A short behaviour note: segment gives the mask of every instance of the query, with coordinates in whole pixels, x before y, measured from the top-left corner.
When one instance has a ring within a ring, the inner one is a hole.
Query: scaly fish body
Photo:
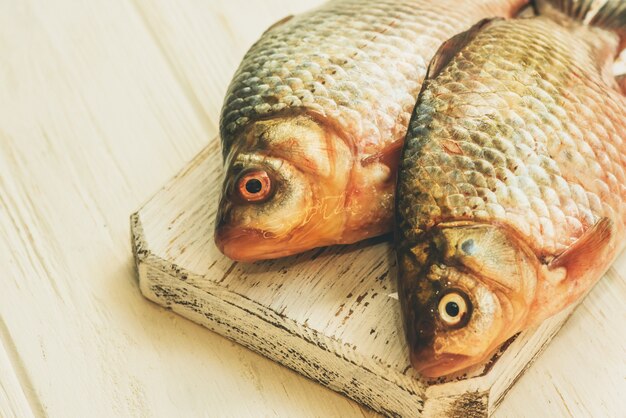
[[[487,359],[499,345],[517,333],[558,312],[585,293],[606,270],[622,246],[626,230],[626,100],[611,71],[626,25],[626,2],[608,1],[603,9],[594,9],[588,0],[553,1],[575,16],[568,17],[551,7],[549,2],[538,2],[543,16],[508,21],[500,20],[485,22],[446,43],[433,61],[409,127],[398,178],[397,232],[400,298],[413,365],[426,376],[439,376],[462,371]]]
[[[283,256],[326,245],[353,242],[390,231],[392,222],[395,170],[407,125],[429,61],[443,41],[485,17],[510,16],[525,4],[525,0],[430,1],[426,0],[394,1],[333,0],[314,11],[284,20],[270,28],[246,55],[229,88],[223,109],[220,126],[226,171],[216,230],[216,242],[223,252],[233,259],[250,261]]]

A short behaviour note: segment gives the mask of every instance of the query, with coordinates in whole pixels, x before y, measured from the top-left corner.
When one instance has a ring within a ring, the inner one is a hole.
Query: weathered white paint
[[[319,1],[289,0],[220,0],[204,1],[130,0],[77,2],[26,0],[0,3],[0,297],[0,417],[149,416],[370,416],[375,414],[340,395],[145,300],[139,293],[129,244],[128,217],[215,136],[218,111],[228,81],[244,51],[268,25],[284,15],[310,7]],[[612,273],[597,286],[546,350],[505,398],[496,416],[618,416],[626,410],[626,336],[625,332],[626,261],[622,258]]]

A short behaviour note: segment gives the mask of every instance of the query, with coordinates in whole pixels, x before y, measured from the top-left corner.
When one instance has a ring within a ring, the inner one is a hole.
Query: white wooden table
[[[274,21],[287,14],[305,10],[320,1],[268,0],[150,0],[84,1],[0,0],[0,417],[160,416],[329,416],[356,417],[376,415],[353,402],[145,300],[139,292],[130,249],[128,216],[217,133],[218,114],[227,83],[247,47]],[[500,417],[545,416],[626,416],[626,265],[615,265],[607,278],[596,287],[546,351],[507,396],[497,413]]]

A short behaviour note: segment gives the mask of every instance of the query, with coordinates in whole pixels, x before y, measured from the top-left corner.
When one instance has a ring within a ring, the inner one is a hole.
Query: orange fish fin
[[[362,163],[363,165],[367,165],[376,162],[381,162],[391,168],[396,168],[399,162],[404,142],[404,138],[392,142],[386,146],[380,151],[363,158]]]
[[[543,264],[543,280],[539,280],[534,302],[525,325],[529,327],[537,325],[545,319],[559,312],[585,294],[595,283],[607,267],[614,252],[613,222],[605,217],[600,219],[592,226],[567,249],[547,264]]]
[[[610,243],[613,232],[613,223],[609,218],[603,217],[597,221],[594,225],[589,228],[568,248],[549,263],[549,269],[552,270],[562,267],[567,268],[567,277],[575,279],[582,277],[584,272],[593,267],[598,261],[603,259],[607,247]]]
[[[622,94],[626,95],[626,74],[623,74],[616,76],[616,80]]]
[[[280,26],[292,19],[295,16],[293,15],[288,15],[281,19],[276,22],[266,29],[264,33],[262,34],[264,34],[270,31],[275,28]]]
[[[477,34],[489,24],[496,20],[503,20],[500,18],[486,18],[477,23],[468,30],[454,36],[442,44],[429,65],[426,77],[426,79],[431,79],[436,77],[450,62],[459,52],[475,38]]]

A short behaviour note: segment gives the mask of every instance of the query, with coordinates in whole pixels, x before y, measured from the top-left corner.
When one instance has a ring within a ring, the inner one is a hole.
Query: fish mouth
[[[269,233],[254,229],[229,226],[216,227],[214,240],[217,247],[223,254],[235,261],[244,262],[253,262],[263,260],[274,259],[292,255],[301,251],[299,247],[287,245],[277,245],[283,240]]]
[[[275,239],[265,233],[256,229],[246,228],[240,228],[228,226],[224,226],[215,229],[215,244],[222,253],[229,258],[235,261],[250,262],[277,257],[278,252],[271,248],[273,242],[275,246]]]
[[[448,353],[437,354],[430,347],[416,352],[411,350],[410,360],[413,367],[420,374],[425,377],[432,378],[436,378],[446,376],[465,369],[469,367],[470,357],[465,355]]]

